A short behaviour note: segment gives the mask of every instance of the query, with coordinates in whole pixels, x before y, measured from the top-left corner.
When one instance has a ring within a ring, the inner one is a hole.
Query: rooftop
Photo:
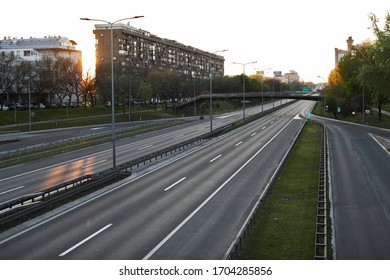
[[[18,38],[4,37],[3,40],[0,40],[0,49],[27,49],[25,48],[34,49],[51,49],[56,48],[76,50],[77,42],[70,40],[66,37],[56,36],[46,36],[43,38],[32,38],[34,37],[26,38]]]

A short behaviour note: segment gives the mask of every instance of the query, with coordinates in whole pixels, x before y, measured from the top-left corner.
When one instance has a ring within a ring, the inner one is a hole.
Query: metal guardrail
[[[315,246],[315,250],[314,259],[319,260],[327,260],[327,221],[328,213],[327,208],[328,186],[328,182],[327,153],[327,135],[326,130],[322,124],[322,136],[321,149],[320,164],[319,177],[318,188],[317,211],[316,223]]]
[[[20,140],[21,136],[21,132],[19,131],[2,131],[4,132],[0,132],[0,142],[3,142],[16,141]]]
[[[317,207],[316,226],[315,241],[314,260],[324,260],[328,259],[328,237],[329,239],[328,231],[328,227],[329,211],[328,207],[329,189],[328,180],[329,176],[328,165],[328,137],[326,127],[319,121],[305,117],[310,121],[319,125],[322,127],[321,147],[320,156],[320,162],[319,175],[318,190]]]

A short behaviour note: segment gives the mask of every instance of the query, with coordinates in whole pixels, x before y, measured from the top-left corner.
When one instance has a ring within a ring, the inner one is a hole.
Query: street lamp
[[[116,167],[115,134],[115,100],[114,79],[114,70],[113,39],[113,26],[114,24],[124,20],[129,20],[133,19],[142,18],[145,16],[135,16],[133,17],[124,18],[111,22],[105,20],[97,19],[84,18],[80,18],[80,20],[88,21],[92,21],[103,22],[110,25],[111,33],[111,45],[110,49],[111,57],[111,97],[112,117],[112,142],[113,162],[113,166],[114,170]]]
[[[327,94],[323,93],[324,101],[324,115],[326,112],[326,95]],[[321,77],[323,76],[316,76],[319,78],[324,80],[324,85],[326,82],[325,78]]]
[[[209,59],[209,71],[210,89],[210,122],[210,132],[212,132],[212,80],[211,63],[211,54],[210,52]],[[226,48],[225,50],[221,50],[213,52],[212,54],[215,54],[228,51]]]
[[[262,76],[261,80],[261,84],[262,100],[262,113],[264,109],[263,107],[264,103],[264,97],[263,99],[264,91],[263,83],[264,81],[264,74],[265,72],[263,71],[267,70],[271,70],[273,68],[266,68],[262,69],[258,68],[254,68],[255,70],[259,70],[260,71]]]
[[[243,102],[242,100],[243,106],[243,120],[245,120],[245,112],[246,106],[245,102],[246,104],[245,95],[245,66],[249,64],[254,64],[258,62],[256,61],[252,61],[254,62],[241,63],[237,62],[233,62],[233,64],[238,64],[243,66]]]

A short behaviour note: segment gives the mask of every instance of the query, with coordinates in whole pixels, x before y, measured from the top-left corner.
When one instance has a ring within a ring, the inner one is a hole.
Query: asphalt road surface
[[[1,169],[0,176],[0,203],[7,201],[20,196],[38,192],[61,183],[75,179],[84,175],[95,173],[112,168],[112,143],[104,144],[35,161],[6,168]],[[152,132],[116,141],[116,161],[117,165],[173,145],[200,135],[210,131],[210,120],[205,118],[205,120]],[[35,145],[45,145],[45,140],[56,142],[76,136],[92,134],[97,131],[111,131],[111,125],[106,126],[84,127],[52,131],[44,131],[28,134],[17,144],[19,148],[29,146],[32,142]],[[242,118],[242,110],[230,113],[213,117],[213,129],[238,120]],[[247,108],[246,115],[249,116],[261,112],[261,106],[257,106],[252,108]],[[14,143],[0,145],[1,149],[11,149]],[[273,106],[272,102],[264,105],[264,110],[271,109]],[[119,124],[117,128],[122,130],[127,124]]]
[[[246,218],[266,186],[270,181],[305,122],[297,114],[310,112],[314,102],[306,101],[299,101],[264,117],[226,135],[217,138],[176,157],[168,162],[161,162],[153,168],[142,170],[128,178],[91,195],[78,200],[1,234],[0,239],[0,259],[222,259],[233,241]]]
[[[379,129],[321,118],[317,118],[325,125],[328,131],[330,172],[333,220],[333,239],[334,255],[335,259],[362,260],[390,259],[390,157],[389,152],[379,144],[381,140],[385,144],[390,142],[390,130]]]

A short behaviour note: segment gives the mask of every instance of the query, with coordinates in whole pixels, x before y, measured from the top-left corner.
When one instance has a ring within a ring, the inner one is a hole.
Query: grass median
[[[316,224],[316,214],[320,156],[321,134],[321,126],[310,122],[307,122],[293,149],[270,192],[269,197],[260,210],[260,214],[256,222],[250,231],[241,248],[238,252],[236,259],[249,260],[256,260],[260,259],[271,260],[308,260],[314,258],[314,247]]]

